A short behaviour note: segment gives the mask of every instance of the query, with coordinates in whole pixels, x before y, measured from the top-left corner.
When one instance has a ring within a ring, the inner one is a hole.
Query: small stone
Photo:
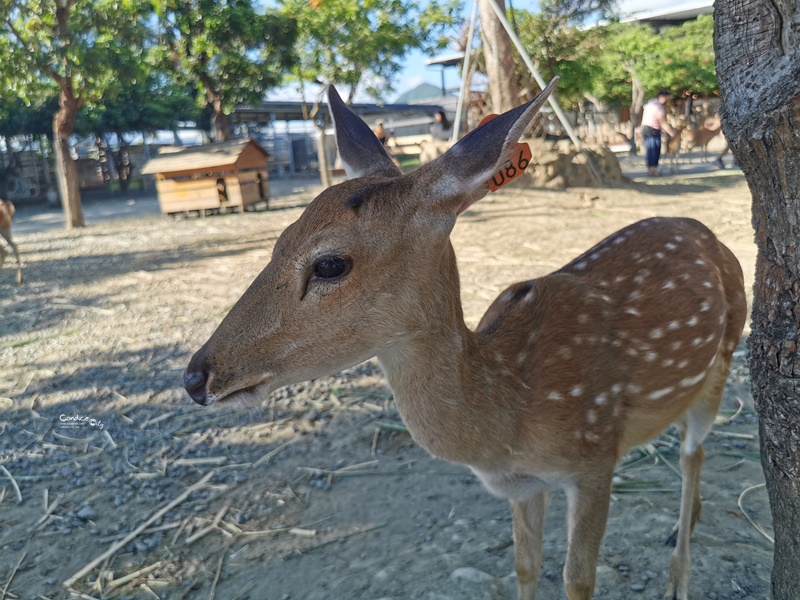
[[[92,507],[87,505],[80,509],[76,514],[77,517],[82,520],[92,520],[97,517],[97,513]]]
[[[630,586],[631,590],[635,592],[640,592],[644,591],[645,587],[644,584],[640,583],[635,583]]]
[[[483,571],[481,571],[472,567],[462,567],[453,571],[450,576],[451,579],[463,579],[463,580],[475,583],[481,583],[491,581],[495,579],[493,576]]]
[[[651,570],[646,570],[643,575],[642,579],[646,581],[650,580],[653,580],[657,578],[657,573]]]
[[[57,581],[57,579],[53,577],[50,577],[45,580],[46,585],[51,586],[52,586],[56,585]]]

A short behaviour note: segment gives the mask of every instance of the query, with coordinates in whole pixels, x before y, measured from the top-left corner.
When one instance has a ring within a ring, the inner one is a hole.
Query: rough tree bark
[[[67,229],[71,229],[85,226],[76,166],[70,152],[69,137],[73,132],[81,102],[73,93],[71,78],[67,78],[68,85],[63,86],[60,93],[60,106],[53,119],[53,146],[55,157],[55,167],[58,190],[65,213],[65,224]]]
[[[797,348],[800,341],[800,0],[718,0],[715,5],[715,50],[722,103],[722,122],[725,136],[746,177],[753,197],[753,223],[758,251],[749,355],[753,394],[760,421],[761,455],[774,522],[775,542],[771,590],[773,600],[797,600],[800,596],[800,353]]]
[[[490,3],[495,3],[505,12],[505,0],[479,0],[481,33],[493,112],[499,114],[515,108],[520,102],[520,88],[517,80],[515,67],[517,54],[508,35],[493,9]]]

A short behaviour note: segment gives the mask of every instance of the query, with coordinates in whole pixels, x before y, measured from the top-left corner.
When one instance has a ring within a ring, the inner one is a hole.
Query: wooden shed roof
[[[233,166],[247,147],[251,145],[266,156],[269,155],[255,140],[248,138],[243,138],[220,143],[189,147],[164,147],[160,149],[159,155],[147,161],[140,171],[144,174],[164,173]]]

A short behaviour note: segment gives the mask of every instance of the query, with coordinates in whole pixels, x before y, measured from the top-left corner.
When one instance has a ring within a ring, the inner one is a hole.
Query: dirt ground
[[[182,220],[153,216],[102,223],[78,232],[55,231],[17,235],[26,265],[24,286],[13,286],[13,269],[0,270],[0,599],[70,598],[65,581],[83,598],[351,599],[498,600],[516,597],[510,517],[506,503],[485,491],[467,469],[428,457],[404,431],[379,367],[373,361],[335,376],[281,390],[260,407],[196,406],[181,389],[181,375],[188,361],[267,261],[278,233],[296,219],[316,190],[311,189],[279,198],[268,212]],[[649,216],[689,215],[707,223],[741,260],[750,289],[755,262],[748,191],[741,175],[724,173],[716,177],[658,181],[623,189],[575,189],[564,192],[510,190],[488,196],[461,218],[452,236],[462,274],[462,296],[467,320],[473,327],[493,298],[509,283],[547,274],[621,226]],[[704,511],[693,537],[692,599],[768,598],[772,546],[746,519],[738,503],[743,491],[764,481],[758,458],[757,430],[742,342],[736,353],[720,419],[708,440],[702,488]],[[598,569],[597,599],[660,598],[666,587],[671,549],[663,544],[678,513],[677,438],[669,432],[621,461]],[[549,506],[539,598],[564,598],[561,575],[566,545],[564,496],[555,492]],[[764,488],[755,488],[740,501],[750,516],[769,531],[770,516]]]

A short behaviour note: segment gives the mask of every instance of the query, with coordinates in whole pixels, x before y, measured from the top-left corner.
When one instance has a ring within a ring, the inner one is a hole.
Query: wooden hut
[[[253,139],[239,139],[226,142],[192,147],[167,147],[161,149],[158,156],[149,160],[141,170],[141,174],[154,174],[161,212],[167,214],[198,210],[203,214],[206,209],[223,209],[236,206],[241,210],[248,205],[269,200],[268,167],[267,163],[268,153]]]

